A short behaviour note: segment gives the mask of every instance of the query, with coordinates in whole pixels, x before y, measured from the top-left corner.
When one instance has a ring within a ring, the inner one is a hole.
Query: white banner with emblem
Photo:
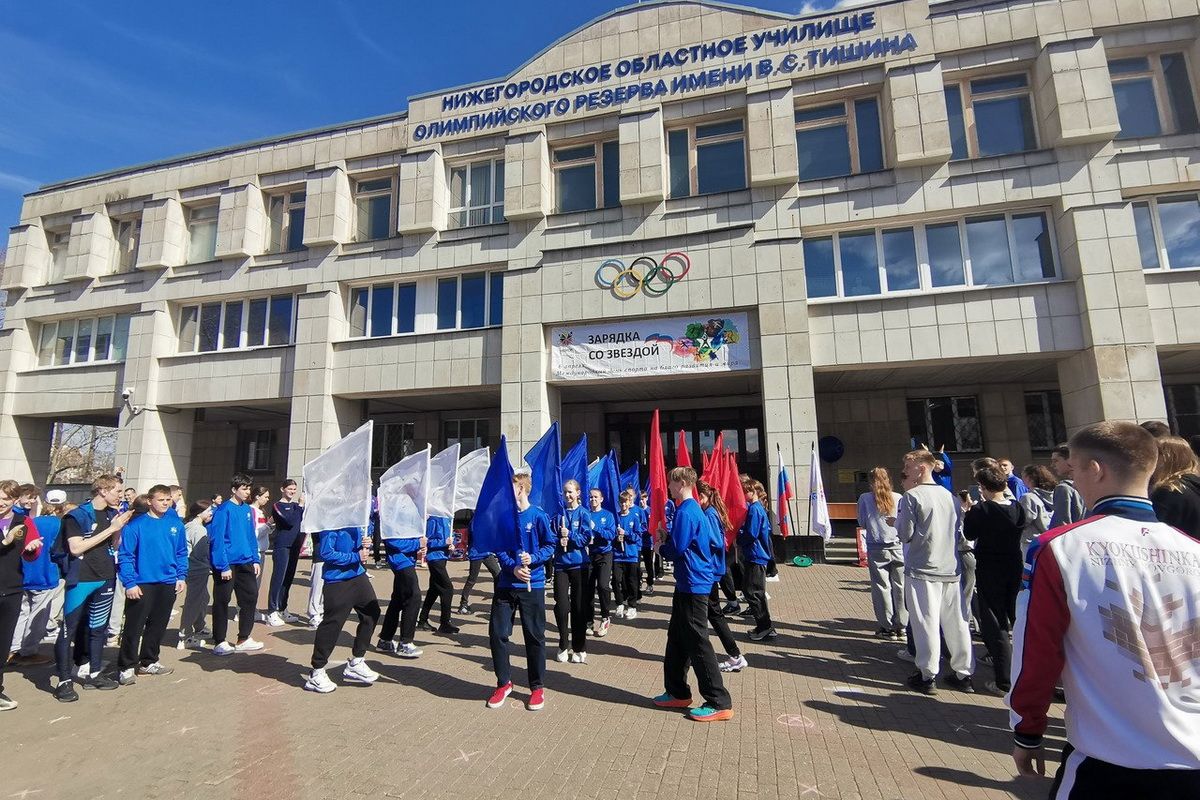
[[[621,376],[697,374],[749,369],[751,362],[747,330],[748,318],[745,312],[708,316],[689,316],[636,320],[617,320],[600,324],[557,327],[551,330],[552,379],[582,380]]]

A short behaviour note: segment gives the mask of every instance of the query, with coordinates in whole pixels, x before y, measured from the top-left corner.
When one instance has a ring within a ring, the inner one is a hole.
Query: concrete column
[[[0,372],[3,391],[0,395],[0,477],[25,482],[44,483],[48,475],[51,438],[53,421],[47,418],[19,417],[12,415],[19,386],[18,373],[31,368],[36,364],[35,346],[25,321],[19,321],[9,328],[0,332]]]
[[[625,205],[662,202],[666,197],[668,184],[666,175],[667,161],[662,109],[660,107],[644,112],[623,115],[619,118],[618,131],[620,201]]]
[[[508,136],[505,148],[505,217],[510,220],[543,218],[551,212],[552,179],[546,135],[543,130],[530,133]]]
[[[398,229],[400,234],[428,233],[442,231],[447,228],[449,192],[446,167],[440,149],[408,154],[401,157],[399,176],[399,216]]]
[[[747,96],[747,143],[749,150],[750,185],[759,186],[795,183],[798,179],[798,167],[794,120],[795,102],[792,86],[753,93]]]
[[[65,280],[91,279],[113,272],[114,239],[111,219],[103,212],[83,213],[75,217],[72,223],[65,274]]]
[[[218,214],[218,229],[216,245],[216,258],[221,259],[240,259],[263,254],[267,250],[269,227],[263,193],[256,184],[248,183],[222,189]]]
[[[334,165],[312,171],[308,175],[306,190],[303,244],[308,247],[349,243],[353,239],[352,232],[353,205],[349,179],[343,166]]]
[[[561,403],[558,388],[545,383],[549,365],[549,349],[542,320],[540,301],[522,302],[521,297],[535,297],[540,278],[536,270],[510,272],[505,275],[505,311],[501,350],[503,382],[501,386],[501,430],[508,440],[510,455],[516,463],[547,429],[552,421],[561,417]]]
[[[1043,145],[1056,147],[1091,142],[1111,141],[1120,129],[1104,43],[1098,36],[1045,44],[1036,60],[1033,72],[1036,111]]]
[[[926,63],[904,66],[889,70],[885,78],[881,101],[885,149],[892,165],[896,167],[943,163],[949,160],[952,153],[941,63],[934,61]]]
[[[0,288],[7,290],[22,288],[28,288],[45,284],[49,276],[51,261],[51,255],[44,229],[39,225],[30,224],[12,227],[10,231],[2,279]]]
[[[143,207],[142,227],[136,269],[159,269],[180,266],[186,261],[187,233],[183,208],[177,196],[172,195],[147,201]]]

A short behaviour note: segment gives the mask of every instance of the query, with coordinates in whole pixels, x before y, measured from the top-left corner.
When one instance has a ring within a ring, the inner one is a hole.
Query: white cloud
[[[796,14],[803,16],[817,14],[826,14],[854,7],[880,4],[878,0],[832,0],[803,0]]]
[[[35,189],[42,185],[41,181],[23,176],[4,172],[0,172],[0,188],[10,189],[21,193],[25,193]]]

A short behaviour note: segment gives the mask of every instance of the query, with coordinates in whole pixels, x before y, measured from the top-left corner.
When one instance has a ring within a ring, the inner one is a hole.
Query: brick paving
[[[384,675],[374,687],[342,686],[329,696],[303,692],[301,675],[311,654],[312,633],[304,626],[255,629],[266,650],[224,658],[165,647],[162,660],[177,672],[110,692],[82,691],[79,703],[61,705],[51,698],[49,666],[9,672],[8,692],[21,706],[0,716],[4,752],[0,798],[57,799],[235,797],[262,798],[551,798],[721,798],[727,800],[782,798],[1044,798],[1048,782],[1014,780],[1006,712],[999,697],[968,696],[944,688],[937,697],[916,696],[901,687],[912,666],[895,658],[896,644],[875,640],[865,570],[843,566],[785,567],[780,583],[768,584],[779,639],[742,645],[752,668],[726,679],[736,704],[734,721],[701,725],[649,705],[648,698],[661,690],[661,662],[670,596],[662,590],[649,598],[638,620],[615,622],[608,638],[590,641],[588,665],[558,664],[550,647],[546,709],[536,714],[525,710],[523,654],[514,642],[515,693],[504,708],[488,711],[483,704],[493,685],[483,614],[465,620],[455,641],[427,634],[417,638],[426,655],[412,662],[370,652],[369,661]],[[370,570],[379,597],[389,596],[390,572]],[[1062,733],[1061,706],[1052,708],[1053,751]],[[453,564],[457,591],[466,565]],[[744,639],[749,627],[738,622],[734,633]],[[298,584],[292,606],[308,592]],[[991,676],[982,666],[979,683]]]

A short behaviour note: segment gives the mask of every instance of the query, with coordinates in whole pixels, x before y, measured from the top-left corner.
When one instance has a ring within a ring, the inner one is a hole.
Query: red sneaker
[[[497,688],[487,702],[487,707],[492,709],[501,707],[506,699],[513,692],[513,684],[509,682],[504,685]]]
[[[541,687],[532,692],[526,708],[531,711],[537,711],[542,709],[544,705],[544,691]]]

